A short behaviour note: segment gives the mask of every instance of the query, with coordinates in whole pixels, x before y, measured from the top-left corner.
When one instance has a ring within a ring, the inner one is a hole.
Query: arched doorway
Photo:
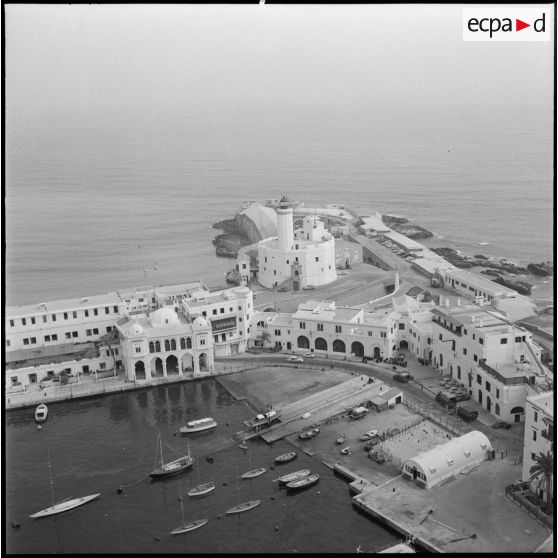
[[[201,353],[199,356],[199,367],[200,371],[206,371],[208,370],[208,366],[207,357],[206,353]]]
[[[327,341],[321,337],[317,337],[315,341],[315,349],[318,350],[327,351],[328,349]]]
[[[137,361],[135,364],[135,379],[138,380],[144,380],[146,379],[146,375],[145,366],[143,361]]]
[[[357,357],[363,357],[364,355],[364,348],[361,342],[356,341],[351,344],[351,353],[352,353]]]
[[[194,365],[193,356],[189,353],[184,353],[182,356],[182,370],[185,371],[193,371],[194,369]]]
[[[375,359],[380,359],[381,357],[381,351],[379,347],[374,347],[373,351],[373,355]]]
[[[492,403],[491,400],[490,396],[487,396],[486,405],[487,410],[490,412],[491,412]]]
[[[174,355],[169,355],[166,360],[166,365],[167,375],[179,375],[178,361],[177,357]]]
[[[310,344],[308,338],[304,336],[299,336],[297,340],[297,347],[300,348],[304,349],[308,349],[310,348]]]
[[[521,421],[521,415],[524,414],[524,408],[519,406],[517,407],[512,408],[511,412],[514,416],[514,422],[518,423],[519,422]]]
[[[292,344],[289,340],[289,342],[287,342],[287,350],[292,350]]]
[[[409,348],[408,342],[405,340],[401,340],[399,346],[400,349],[405,350]]]
[[[152,361],[151,366],[151,373],[152,377],[163,376],[163,363],[161,357],[157,357]]]
[[[495,406],[495,414],[498,416],[500,416],[500,407],[498,403],[496,403]]]
[[[341,340],[337,340],[339,339],[333,341],[333,352],[345,353],[346,351],[345,343]]]
[[[482,391],[480,390],[478,390],[478,401],[482,406],[483,399],[482,395]]]

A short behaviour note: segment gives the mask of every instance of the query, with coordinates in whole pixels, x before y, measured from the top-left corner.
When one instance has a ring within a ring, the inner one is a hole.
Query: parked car
[[[394,379],[397,381],[405,383],[410,382],[408,381],[413,380],[413,376],[408,373],[404,372],[405,373],[398,373],[394,375]]]
[[[508,423],[503,421],[500,421],[493,424],[492,427],[496,429],[509,429],[511,428],[511,424]]]
[[[303,290],[314,290],[315,288],[315,286],[313,285],[307,285],[303,287]]]
[[[315,358],[315,354],[310,352],[306,353],[305,352],[304,357],[307,358],[311,359]]]
[[[478,415],[478,412],[474,409],[470,407],[464,406],[460,406],[462,407],[458,407],[457,412],[458,416],[464,420],[468,421],[472,421],[477,419]]]
[[[301,356],[293,355],[292,355],[287,358],[287,361],[292,362],[297,362],[301,363],[303,362],[303,358]]]

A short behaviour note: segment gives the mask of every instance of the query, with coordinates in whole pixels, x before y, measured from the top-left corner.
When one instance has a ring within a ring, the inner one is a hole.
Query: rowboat
[[[217,421],[211,417],[206,417],[208,418],[204,418],[188,422],[186,426],[180,428],[180,433],[183,434],[198,432],[217,427]]]
[[[290,482],[285,485],[288,490],[299,490],[311,486],[315,484],[319,481],[319,474],[315,473],[300,479]]]
[[[295,481],[308,476],[311,474],[311,470],[307,469],[303,469],[305,470],[301,470],[291,473],[287,474],[278,478],[279,485],[285,485],[290,482]]]
[[[252,509],[261,504],[261,500],[253,500],[238,505],[224,512],[228,515],[240,513]]]
[[[44,404],[40,404],[36,407],[35,412],[35,421],[39,423],[42,422],[46,421],[48,413],[48,409],[46,405]]]
[[[75,508],[85,504],[99,497],[101,493],[96,493],[98,494],[94,494],[74,499],[68,500],[63,501],[52,506],[35,513],[29,516],[31,518],[39,518],[64,512]]]
[[[337,438],[336,441],[337,444],[342,444],[345,440],[346,436],[347,435],[343,434]]]
[[[171,476],[181,473],[193,465],[194,461],[190,455],[188,449],[188,455],[183,456],[173,461],[165,463],[163,458],[162,443],[162,439],[159,433],[158,439],[157,456],[154,470],[149,474],[153,478],[159,478]]]
[[[208,523],[209,519],[200,519],[180,526],[171,531],[170,535],[176,535],[192,531],[201,527]]]
[[[341,450],[341,454],[345,455],[349,455],[351,452],[352,446],[347,446]]]
[[[201,484],[200,484],[188,491],[187,495],[191,497],[196,497],[203,496],[212,492],[215,490],[215,483],[213,481]]]
[[[317,426],[302,432],[298,434],[298,438],[301,439],[310,439],[318,435],[321,429]]]
[[[249,479],[257,477],[266,472],[266,468],[256,468],[258,469],[251,470],[247,472],[242,474],[241,477],[243,479]]]
[[[365,441],[369,440],[374,437],[378,434],[378,430],[376,429],[372,430],[370,430],[364,433],[360,438],[361,441]]]
[[[288,452],[290,453],[283,454],[276,457],[275,460],[276,463],[285,463],[290,461],[296,458],[297,455],[296,452]]]

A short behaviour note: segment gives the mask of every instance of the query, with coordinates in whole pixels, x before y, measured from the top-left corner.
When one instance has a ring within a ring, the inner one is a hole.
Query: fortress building
[[[258,280],[261,285],[267,288],[274,288],[286,286],[293,291],[297,291],[306,287],[323,285],[334,281],[337,277],[335,263],[335,249],[333,236],[325,229],[324,223],[315,215],[310,215],[305,217],[301,228],[294,230],[293,221],[293,211],[290,201],[284,195],[276,209],[277,217],[277,237],[266,238],[258,243],[258,251],[259,269]]]

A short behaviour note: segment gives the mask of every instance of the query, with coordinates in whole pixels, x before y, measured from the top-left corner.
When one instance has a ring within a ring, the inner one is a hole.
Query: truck
[[[457,401],[456,402],[456,397],[453,393],[445,391],[441,392],[436,395],[436,400],[440,402],[449,408],[455,408]]]
[[[457,408],[457,413],[459,417],[466,421],[472,421],[477,419],[478,415],[478,411],[477,411],[471,407],[465,406],[461,406]]]
[[[274,409],[264,413],[257,414],[250,422],[250,426],[257,431],[261,429],[266,428],[270,426],[276,422],[280,422],[280,413]]]
[[[361,406],[351,410],[349,413],[349,418],[352,420],[356,420],[364,417],[368,413],[369,409]]]

